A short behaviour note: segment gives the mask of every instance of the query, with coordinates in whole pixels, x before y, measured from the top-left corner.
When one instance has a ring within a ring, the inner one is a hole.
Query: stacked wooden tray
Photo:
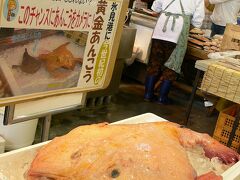
[[[238,66],[238,60],[240,62],[240,60],[229,59],[225,59],[215,63],[209,65],[207,70],[205,73],[202,83],[201,88],[202,90],[213,94],[218,96],[240,104],[240,64]]]

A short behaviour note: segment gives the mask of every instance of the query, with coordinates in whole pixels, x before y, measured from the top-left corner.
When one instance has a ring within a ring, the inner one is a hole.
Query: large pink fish
[[[195,132],[170,122],[159,122],[157,123],[151,123],[132,125],[113,125],[101,124],[86,126],[82,126],[73,130],[66,135],[55,139],[39,151],[32,163],[28,173],[28,180],[38,180],[42,179],[59,180],[101,180],[114,179],[127,180],[131,179],[138,180],[174,180],[215,179],[221,179],[221,177],[210,172],[197,178],[196,172],[190,163],[185,149],[199,145],[203,147],[206,156],[210,158],[217,157],[225,164],[232,164],[237,162],[240,158],[239,154],[217,142],[208,135]]]

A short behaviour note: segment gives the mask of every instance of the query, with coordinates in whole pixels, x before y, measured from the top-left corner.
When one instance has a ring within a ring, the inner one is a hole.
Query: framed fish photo
[[[121,35],[128,6],[128,0],[81,0],[77,1],[55,0],[33,0],[29,1],[21,0],[0,0],[0,102],[0,106],[4,106],[29,101],[36,99],[59,95],[74,93],[85,92],[101,89],[107,87],[111,79]]]

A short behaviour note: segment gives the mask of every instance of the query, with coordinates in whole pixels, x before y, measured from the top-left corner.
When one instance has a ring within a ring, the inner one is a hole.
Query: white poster
[[[123,7],[123,0],[118,1],[106,0],[29,0],[1,0],[0,26],[0,98],[5,98],[19,96],[23,98],[28,98],[34,94],[34,98],[39,95],[43,96],[51,94],[61,93],[65,91],[71,92],[69,89],[79,90],[98,89],[103,86],[108,68],[110,63],[115,63],[115,59],[111,59],[111,54],[113,50],[114,42],[120,18],[126,14],[122,11]],[[121,16],[119,13],[125,14]]]

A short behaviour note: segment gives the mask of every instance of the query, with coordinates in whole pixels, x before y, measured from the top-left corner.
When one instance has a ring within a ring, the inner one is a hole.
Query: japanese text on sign
[[[111,7],[111,13],[108,21],[107,28],[106,32],[105,39],[109,40],[110,39],[110,35],[112,32],[115,19],[117,7],[118,6],[116,2],[114,2]]]
[[[107,3],[105,0],[99,0],[97,5],[97,9],[96,16],[94,20],[93,26],[92,30],[93,30],[91,35],[90,40],[91,47],[87,54],[87,62],[91,62],[85,66],[86,71],[84,76],[82,77],[85,79],[86,83],[90,81],[92,78],[92,72],[94,68],[94,66],[95,60],[97,55],[95,46],[100,43],[100,34],[104,23],[104,19],[103,17],[105,14]]]
[[[89,4],[94,0],[51,0],[54,1],[59,2],[63,2],[71,4],[78,4],[76,5],[85,4]]]
[[[35,6],[22,6],[21,5],[20,10],[24,12],[20,14],[18,18],[18,23],[21,24],[30,26],[33,25],[37,27],[46,26],[54,28],[60,28],[64,27],[70,29],[85,29],[91,27],[93,23],[94,16],[92,13],[78,10],[74,9],[66,9],[57,7],[55,8],[39,8]]]

